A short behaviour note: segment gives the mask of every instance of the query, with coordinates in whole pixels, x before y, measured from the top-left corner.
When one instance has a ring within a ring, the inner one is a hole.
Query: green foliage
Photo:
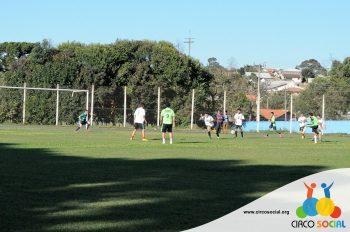
[[[22,106],[21,98],[22,100],[22,95],[19,91],[10,89],[0,89],[0,122],[8,121],[9,122],[13,123],[17,123],[21,122],[21,117],[20,119]]]
[[[333,61],[332,66],[330,73],[331,76],[338,77],[342,77],[346,79],[349,84],[350,82],[350,57],[348,57],[344,59],[343,63],[342,63],[338,61]]]
[[[350,110],[350,63],[350,56],[342,62],[337,61],[333,61],[331,69],[329,73],[329,77],[323,78],[317,78],[310,84],[307,87],[296,99],[295,104],[295,108],[297,112],[307,113],[309,112],[318,113],[320,114],[322,110],[322,95],[326,96],[325,97],[325,112],[326,118],[331,119],[339,119]],[[307,66],[310,68],[305,68],[302,70],[318,67],[320,66],[319,63],[314,60],[310,60],[302,63],[303,67]]]
[[[236,112],[237,109],[241,109],[242,112],[246,115],[250,113],[251,113],[252,110],[250,102],[247,98],[244,92],[229,92],[228,96],[231,102],[232,103],[228,105],[227,109],[228,111],[233,113]]]
[[[10,57],[18,59],[31,53],[33,49],[39,45],[38,43],[18,42],[3,42],[5,43],[0,43],[0,53],[2,58],[5,58]]]
[[[223,68],[219,63],[215,57],[212,57],[208,59],[208,67],[211,68],[216,68],[223,69]]]
[[[224,68],[219,64],[215,64],[217,58],[210,58],[208,66],[209,73],[214,77],[210,83],[206,98],[203,102],[205,103],[205,107],[201,108],[208,110],[204,112],[211,113],[223,108],[224,91],[226,91],[226,96],[227,102],[226,109],[230,115],[234,114],[238,108],[241,108],[242,112],[246,115],[247,119],[251,119],[253,116],[253,104],[247,99],[246,94],[249,94],[250,90],[250,85],[249,80],[243,78],[240,72],[233,72]]]
[[[115,123],[120,116],[117,109],[123,107],[123,86],[128,86],[128,108],[135,109],[138,102],[144,102],[147,109],[157,109],[157,88],[161,86],[163,103],[171,102],[180,120],[185,122],[189,114],[181,109],[190,105],[191,90],[198,88],[204,96],[212,77],[200,63],[178,52],[176,48],[168,42],[138,41],[130,41],[122,40],[108,45],[94,44],[87,45],[77,42],[70,42],[64,43],[55,48],[50,45],[49,41],[45,40],[41,43],[30,44],[26,43],[0,43],[1,71],[1,81],[4,85],[21,86],[25,83],[31,87],[37,87],[56,88],[58,83],[61,88],[90,89],[91,83],[95,85],[96,96],[95,101],[95,118],[103,123]],[[55,122],[55,112],[54,107],[56,92],[48,93],[32,91],[28,95],[28,123],[49,124]],[[85,103],[84,96],[76,94],[73,98],[63,94],[60,98],[61,112],[64,118],[59,118],[66,123],[75,123],[77,114],[84,108]],[[16,107],[17,112],[22,100],[18,99],[15,104],[8,104],[2,103],[1,108],[4,112],[9,112],[11,107]],[[14,113],[11,117],[1,114],[0,120],[4,121],[16,116],[20,122],[20,115]],[[149,111],[149,122],[153,124],[156,117],[156,111]],[[2,99],[6,98],[6,92],[0,92]]]
[[[69,42],[63,43],[54,48],[47,39],[39,43],[13,42],[0,43],[0,85],[21,86],[25,83],[31,87],[37,87],[56,88],[58,83],[61,88],[90,89],[92,84],[95,86],[95,105],[94,117],[97,123],[120,123],[123,116],[122,108],[124,108],[123,87],[127,86],[128,97],[127,102],[127,114],[128,122],[132,123],[132,112],[140,101],[144,103],[147,110],[147,121],[153,125],[157,117],[157,101],[158,87],[161,87],[161,109],[169,101],[177,115],[178,125],[188,125],[190,118],[192,89],[195,89],[195,112],[211,113],[223,108],[223,100],[224,90],[227,94],[227,109],[231,115],[239,106],[248,118],[253,118],[253,102],[248,101],[246,94],[256,95],[256,88],[253,77],[251,82],[241,76],[247,71],[257,71],[260,66],[252,65],[247,65],[238,71],[229,70],[220,65],[215,57],[208,58],[208,67],[203,67],[198,60],[193,59],[181,53],[170,42],[138,41],[118,40],[111,44],[84,44],[77,42]],[[319,96],[324,92],[327,96],[328,113],[333,117],[337,118],[349,109],[349,94],[342,88],[347,88],[350,83],[350,58],[346,58],[343,63],[335,61],[330,72],[332,78],[318,81],[310,85],[304,93],[297,100],[298,107],[303,111],[320,111]],[[38,124],[53,124],[55,120],[55,112],[56,92],[29,91],[27,98],[27,122]],[[60,109],[59,122],[67,124],[76,123],[78,114],[86,107],[85,94],[77,93],[73,95],[60,92]],[[7,90],[0,90],[0,121],[21,122],[23,91],[18,90],[12,97]],[[302,62],[298,67],[302,69],[304,78],[324,74],[324,68],[314,59]],[[281,108],[283,98],[277,96],[276,101],[270,100],[269,107]],[[325,83],[329,88],[322,87]]]
[[[285,103],[289,104],[290,95],[289,93],[285,93],[285,91],[280,91],[282,92],[277,92],[267,93],[262,97],[261,102],[261,106],[262,108],[277,109],[284,109],[285,107]]]
[[[259,65],[246,65],[242,68],[244,69],[240,72],[258,72],[259,68]]]
[[[309,71],[302,76],[305,77],[309,77],[314,78],[310,76],[311,74],[311,73],[315,76],[321,76],[319,75],[325,76],[327,75],[327,71],[317,60],[313,59],[310,59],[308,60],[303,61],[300,65],[296,66],[297,69],[301,69],[302,70],[306,69]]]
[[[238,71],[241,76],[244,76],[245,74],[245,70],[242,66],[241,69],[240,67]]]
[[[54,124],[55,122],[55,117],[51,117],[55,115],[56,103],[55,105],[56,94],[52,92],[44,91],[37,92],[31,91],[27,91],[28,99],[27,97],[26,110],[27,110],[26,115],[26,122],[30,124],[32,123],[42,125]]]
[[[305,68],[301,70],[303,71],[301,72],[303,79],[314,78],[315,76],[315,74],[313,70],[309,68]]]
[[[349,90],[350,86],[344,78],[330,77],[332,78],[319,78],[314,80],[296,99],[295,104],[295,108],[297,112],[306,113],[312,112],[316,114],[321,114],[322,106],[322,95],[325,95],[325,105],[326,103],[325,112],[327,119],[338,119],[349,110],[350,94]]]

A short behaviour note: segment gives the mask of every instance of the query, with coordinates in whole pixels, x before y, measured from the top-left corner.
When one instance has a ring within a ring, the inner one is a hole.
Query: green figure
[[[274,113],[275,112],[271,112],[270,120],[269,131],[275,131],[278,135],[279,133],[279,137],[282,137],[281,132],[277,131],[276,123],[276,119]],[[269,133],[267,133],[266,135],[268,138],[269,134]]]

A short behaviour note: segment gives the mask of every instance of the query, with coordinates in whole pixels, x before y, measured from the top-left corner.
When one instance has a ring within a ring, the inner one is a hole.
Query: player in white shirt
[[[324,132],[325,126],[323,118],[322,119],[321,115],[318,114],[317,116],[318,122],[319,139],[320,141],[322,140],[322,136]]]
[[[134,115],[134,127],[135,127],[131,135],[130,141],[131,140],[133,140],[137,130],[140,129],[141,129],[142,139],[142,141],[147,141],[147,139],[145,137],[145,121],[146,123],[145,115],[145,111],[143,107],[143,104],[139,104],[137,109],[135,110]]]
[[[299,125],[299,130],[302,136],[302,139],[306,138],[305,137],[305,131],[306,127],[307,119],[302,113],[298,119]]]
[[[203,115],[201,114],[200,120],[203,120],[205,124],[205,125],[207,128],[207,133],[210,140],[211,138],[211,131],[214,126],[214,118],[210,115],[208,115],[207,113]]]
[[[245,118],[241,111],[241,109],[238,109],[236,114],[234,116],[234,122],[235,126],[234,129],[235,137],[237,137],[238,131],[239,129],[240,131],[242,139],[243,137],[243,129],[242,131],[243,120],[245,120]]]

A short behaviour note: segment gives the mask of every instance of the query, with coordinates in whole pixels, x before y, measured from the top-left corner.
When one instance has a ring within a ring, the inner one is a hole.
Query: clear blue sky
[[[110,43],[118,39],[140,40],[144,39],[153,40],[166,40],[180,47],[181,51],[188,52],[187,45],[183,43],[190,33],[195,38],[191,51],[191,56],[198,59],[205,65],[209,57],[216,57],[221,65],[227,67],[231,65],[238,67],[248,64],[266,63],[267,67],[293,68],[304,60],[314,58],[329,69],[331,59],[341,60],[350,55],[349,45],[350,37],[349,23],[350,19],[350,1],[344,0],[247,0],[243,1],[229,0],[210,1],[206,0],[178,0],[174,1],[156,0],[126,0],[122,1],[116,0],[24,0],[20,1],[0,0],[1,23],[0,36],[0,42],[11,41],[25,41],[34,42],[41,41],[45,38],[50,39],[54,45],[68,41],[78,41],[86,43]]]

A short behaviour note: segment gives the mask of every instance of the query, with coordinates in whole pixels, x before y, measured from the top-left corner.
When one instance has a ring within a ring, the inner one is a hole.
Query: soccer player
[[[274,131],[279,134],[279,137],[282,137],[281,132],[277,131],[276,123],[276,119],[274,113],[275,112],[271,112],[271,115],[269,120],[270,122],[269,129],[270,131]],[[266,135],[268,138],[269,134],[269,133],[267,133]]]
[[[145,112],[143,104],[140,103],[134,113],[134,129],[131,135],[130,140],[133,140],[137,130],[140,129],[141,131],[142,141],[147,141],[147,139],[145,137],[145,125],[146,121],[145,116]]]
[[[175,115],[174,111],[170,108],[170,103],[168,103],[166,108],[161,111],[160,124],[162,124],[162,143],[165,144],[165,138],[166,132],[169,132],[170,140],[170,144],[174,143],[173,142],[173,127],[175,127]]]
[[[312,132],[314,133],[314,143],[317,143],[317,139],[319,135],[318,126],[318,121],[317,117],[314,116],[313,113],[309,113],[309,116],[311,124],[307,125],[312,128]]]
[[[238,130],[240,130],[241,136],[243,139],[243,132],[242,128],[243,120],[245,120],[245,118],[241,111],[241,109],[238,109],[235,115],[234,114],[235,130],[235,136],[237,139]]]
[[[78,118],[79,120],[78,125],[79,125],[76,129],[75,131],[77,131],[84,125],[86,125],[86,130],[88,130],[90,125],[88,118],[88,110],[86,110],[80,114]]]
[[[305,137],[305,131],[307,119],[302,113],[298,119],[299,125],[299,130],[302,136],[302,139],[306,138]]]
[[[226,134],[228,128],[229,122],[229,116],[227,111],[226,109],[225,114],[223,114],[223,133]]]
[[[223,115],[222,115],[220,110],[218,110],[216,116],[216,126],[215,126],[217,138],[218,140],[220,137],[221,128],[223,121]]]
[[[204,122],[207,128],[207,131],[209,139],[211,140],[211,129],[213,128],[214,124],[214,120],[212,116],[207,114],[206,112],[203,117],[202,113],[200,119],[200,120],[204,120]]]
[[[318,123],[319,138],[320,142],[322,140],[322,136],[324,132],[325,126],[324,121],[320,114],[317,115]]]

